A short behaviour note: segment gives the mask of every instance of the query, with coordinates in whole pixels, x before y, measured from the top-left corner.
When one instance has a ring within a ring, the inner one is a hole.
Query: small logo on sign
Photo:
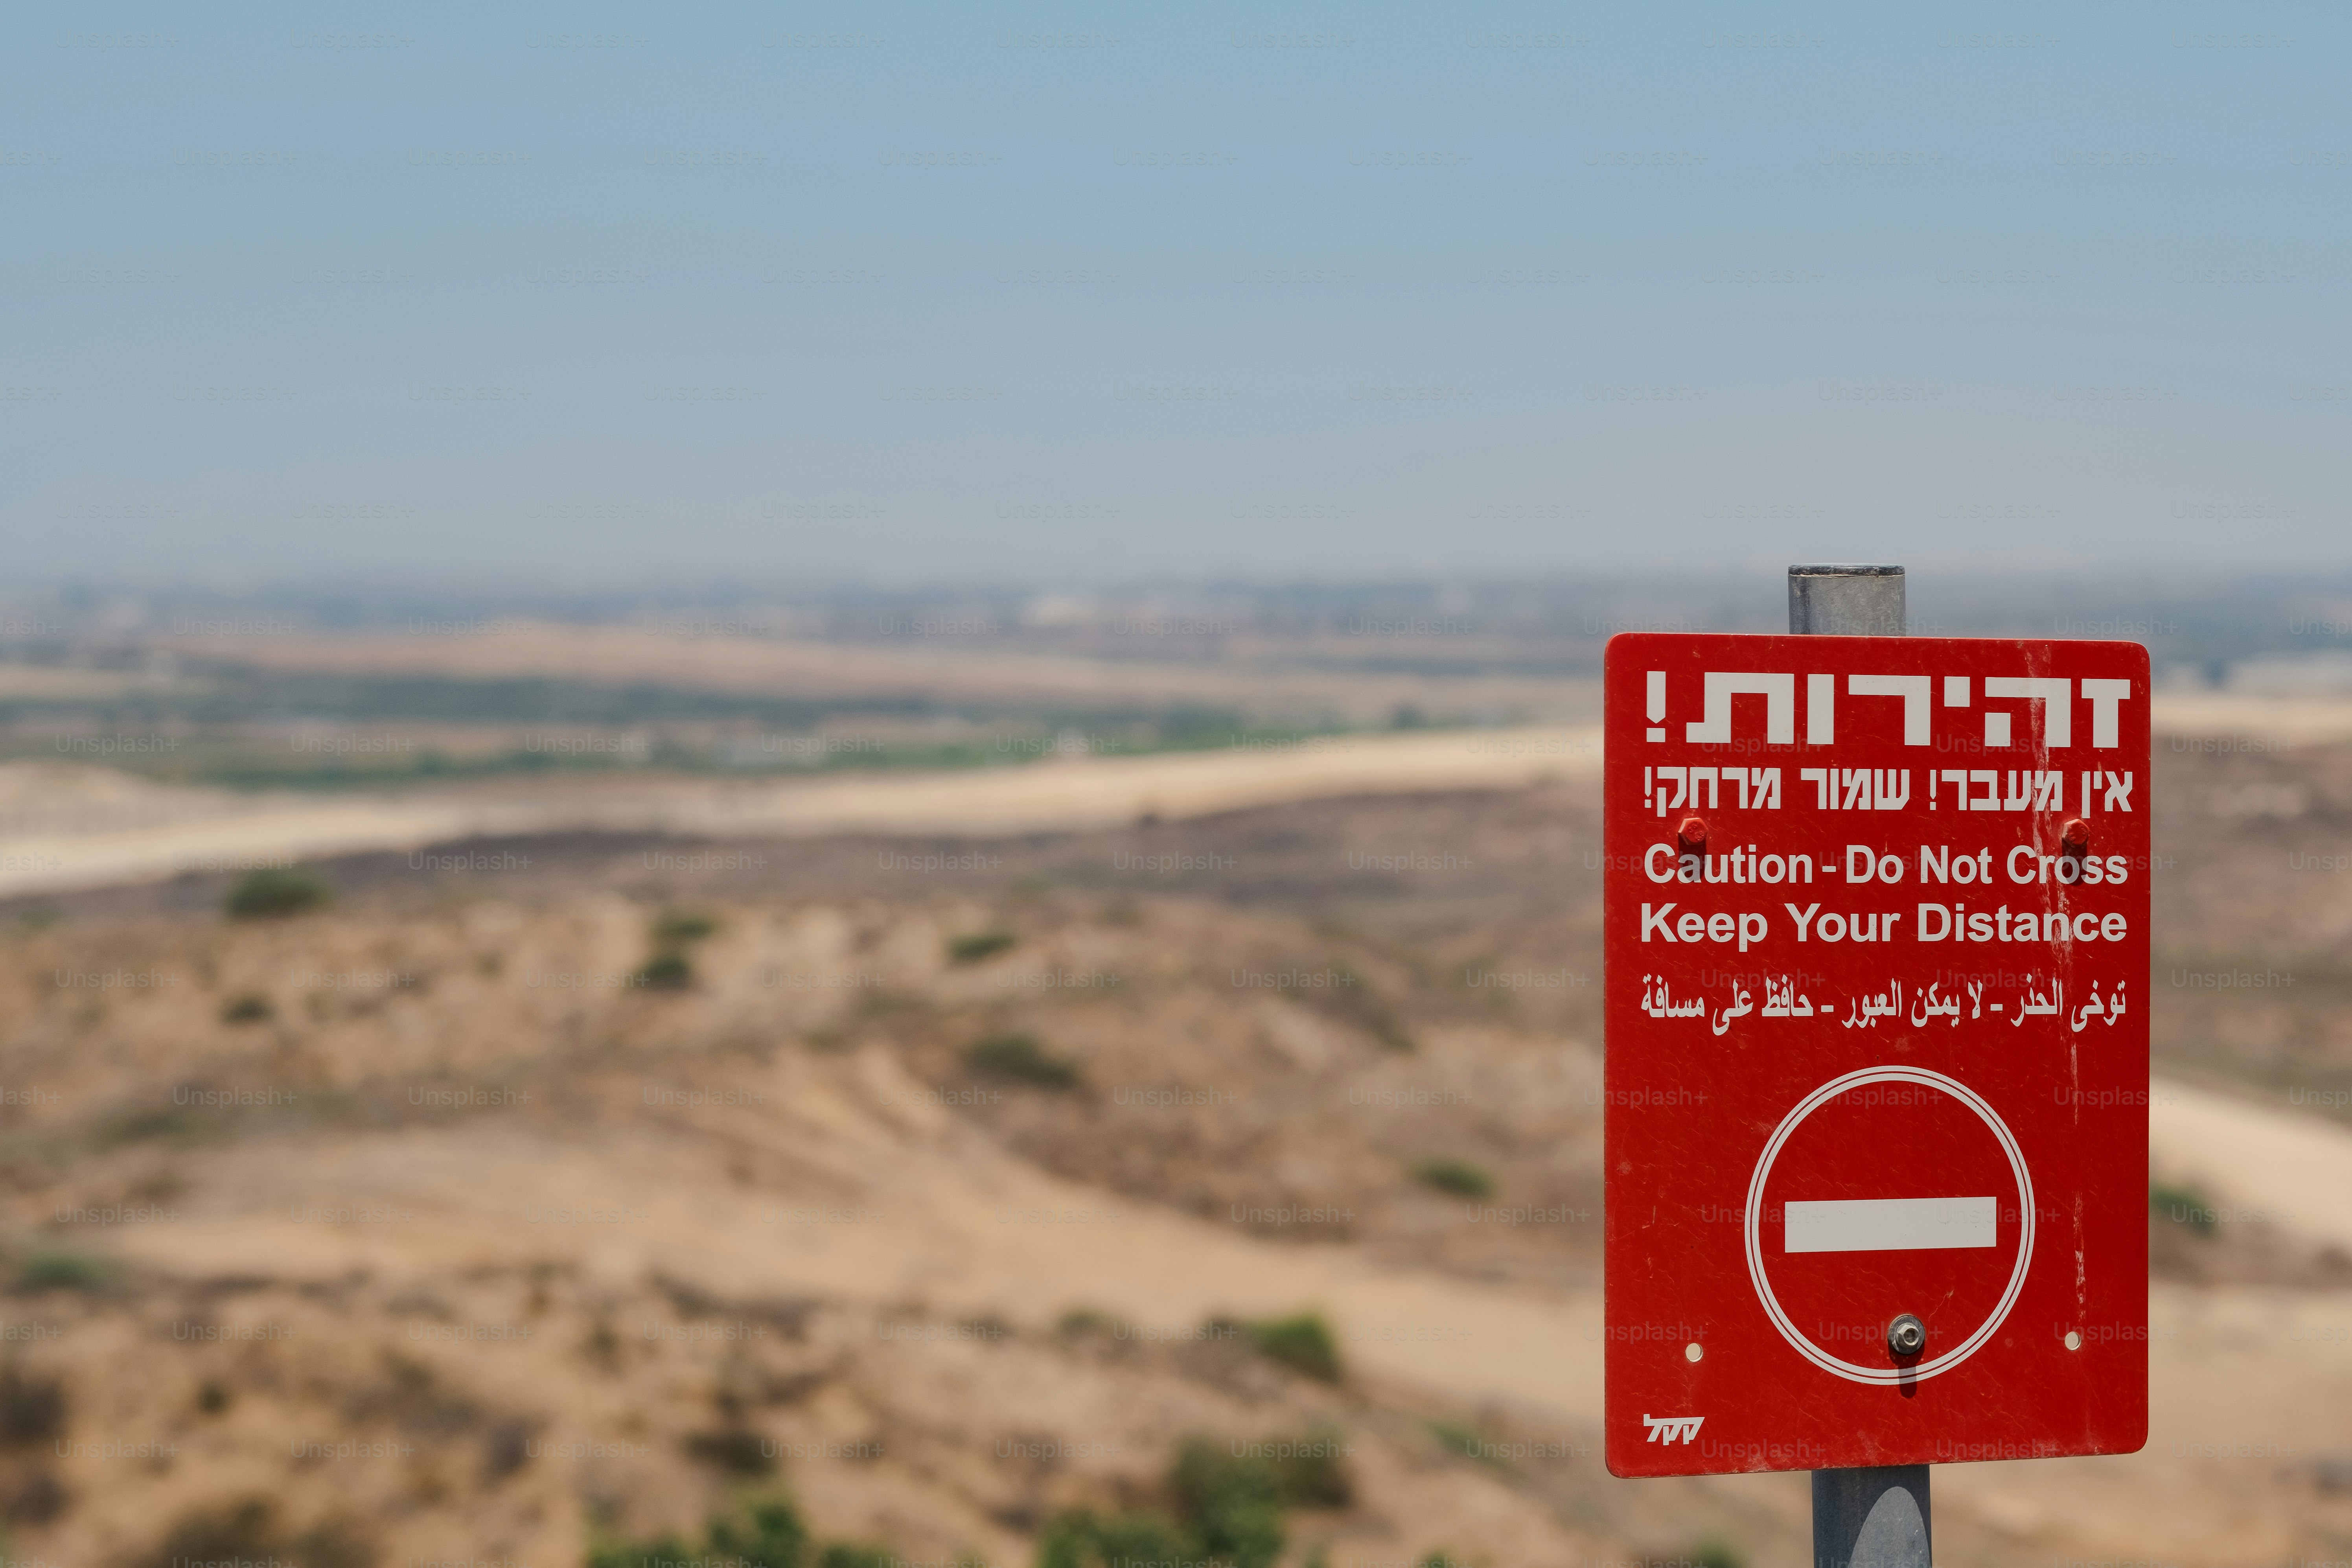
[[[1679,1441],[1688,1446],[1695,1439],[1706,1417],[1654,1418],[1644,1414],[1641,1419],[1651,1429],[1646,1440],[1670,1446]]]

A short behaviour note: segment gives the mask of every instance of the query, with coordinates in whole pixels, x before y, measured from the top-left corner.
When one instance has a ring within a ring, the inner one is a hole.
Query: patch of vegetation
[[[2149,1189],[2150,1212],[2162,1215],[2173,1223],[2184,1226],[2201,1236],[2210,1237],[2217,1231],[2218,1218],[2214,1207],[2203,1193],[2191,1186],[2152,1181]]]
[[[1422,1184],[1434,1190],[1464,1197],[1483,1198],[1492,1196],[1496,1189],[1494,1181],[1483,1169],[1467,1162],[1448,1157],[1439,1157],[1422,1161],[1413,1167],[1412,1173]]]
[[[1433,1418],[1423,1420],[1423,1426],[1445,1448],[1463,1457],[1493,1462],[1487,1455],[1483,1438],[1473,1429],[1450,1422]]]
[[[758,1433],[741,1427],[727,1427],[688,1434],[684,1446],[690,1457],[734,1475],[758,1477],[773,1473],[774,1462]]]
[[[1278,1444],[1274,1464],[1285,1505],[1306,1508],[1341,1509],[1354,1502],[1353,1479],[1343,1460],[1349,1448],[1343,1435],[1335,1428],[1319,1426],[1310,1431],[1305,1440],[1287,1444],[1288,1452],[1280,1451],[1284,1446]]]
[[[1088,1510],[1075,1510],[1056,1516],[1040,1540],[1034,1568],[1118,1568],[1128,1563],[1198,1563],[1205,1554],[1191,1532],[1175,1521],[1153,1513],[1129,1512],[1104,1516]]]
[[[1706,1537],[1697,1542],[1685,1554],[1694,1568],[1743,1568],[1744,1559],[1731,1544],[1717,1537]]]
[[[276,1016],[274,1005],[267,996],[255,993],[246,993],[226,1000],[219,1010],[218,1017],[223,1024],[236,1025],[266,1021]]]
[[[712,934],[718,927],[713,917],[695,911],[668,910],[655,919],[651,928],[653,952],[635,977],[638,986],[654,991],[678,992],[692,988],[693,968],[688,951],[690,944]]]
[[[1111,1315],[1097,1310],[1087,1308],[1075,1308],[1064,1312],[1056,1322],[1056,1331],[1062,1338],[1072,1339],[1112,1335],[1118,1331],[1118,1321]]]
[[[194,1142],[209,1132],[217,1133],[226,1130],[222,1124],[208,1125],[192,1110],[183,1107],[166,1105],[130,1111],[108,1120],[96,1130],[94,1141],[100,1148],[113,1148],[128,1143],[161,1139],[184,1143]]]
[[[1047,1053],[1034,1035],[1013,1034],[986,1037],[969,1047],[963,1055],[968,1068],[982,1075],[1056,1091],[1071,1089],[1079,1085],[1082,1077],[1076,1064]]]
[[[1238,1564],[1272,1564],[1284,1546],[1282,1479],[1275,1466],[1267,1460],[1234,1456],[1231,1444],[1217,1447],[1195,1438],[1183,1444],[1167,1483],[1180,1517],[1192,1527],[1202,1549],[1199,1556],[1229,1560]]]
[[[653,939],[659,947],[677,947],[709,937],[718,929],[714,917],[698,911],[671,910],[658,917],[653,926]]]
[[[263,1497],[249,1497],[240,1500],[184,1512],[152,1547],[129,1560],[131,1568],[176,1568],[187,1562],[294,1562],[307,1568],[372,1568],[378,1555],[374,1542],[346,1521],[328,1520],[297,1533],[281,1526],[273,1502]]]
[[[713,1515],[699,1544],[671,1534],[646,1540],[607,1539],[593,1542],[584,1556],[584,1568],[644,1568],[646,1562],[674,1563],[697,1559],[739,1561],[743,1568],[889,1568],[894,1555],[883,1548],[843,1542],[819,1543],[811,1535],[792,1503],[779,1497],[746,1502],[735,1514]]]
[[[636,984],[645,989],[673,992],[691,989],[693,978],[692,964],[683,952],[665,951],[652,954],[635,976]]]
[[[1309,1377],[1333,1384],[1340,1381],[1344,1372],[1337,1337],[1321,1315],[1310,1312],[1282,1319],[1263,1320],[1244,1325],[1252,1345],[1265,1357]]]
[[[112,1268],[106,1259],[66,1249],[40,1249],[28,1254],[19,1265],[16,1288],[20,1291],[34,1292],[58,1289],[91,1291],[101,1289],[111,1279]]]
[[[1284,1510],[1343,1506],[1352,1499],[1352,1485],[1341,1461],[1346,1444],[1338,1433],[1321,1429],[1300,1440],[1247,1445],[1245,1454],[1234,1453],[1235,1445],[1192,1437],[1181,1446],[1163,1484],[1166,1510],[1099,1514],[1087,1509],[1065,1512],[1051,1521],[1040,1541],[1035,1568],[1114,1568],[1129,1562],[1215,1562],[1237,1568],[1270,1568],[1281,1556],[1285,1543]]]
[[[288,918],[324,907],[332,900],[332,887],[315,870],[299,866],[284,868],[259,868],[246,874],[232,886],[224,899],[224,910],[230,919],[244,920]]]
[[[1015,933],[1001,930],[993,930],[951,938],[946,946],[950,963],[960,964],[976,963],[1015,946],[1020,939]]]

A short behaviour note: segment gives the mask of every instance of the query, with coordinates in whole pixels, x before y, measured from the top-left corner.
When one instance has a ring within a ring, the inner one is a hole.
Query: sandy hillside
[[[790,1484],[827,1536],[882,1541],[914,1562],[969,1550],[1010,1566],[1060,1509],[1147,1504],[1181,1442],[1345,1434],[1354,1501],[1293,1512],[1292,1539],[1342,1563],[1409,1561],[1436,1547],[1495,1564],[1684,1552],[1714,1536],[1761,1564],[1800,1559],[1804,1484],[1792,1477],[1619,1484],[1597,1463],[1598,1284],[1577,1190],[1591,1180],[1593,1044],[1547,1026],[1565,1004],[1463,1014],[1379,940],[1162,896],[1110,910],[1090,896],[708,902],[683,992],[625,984],[658,945],[661,906],[589,890],[551,900],[400,900],[274,923],[75,921],[8,938],[0,1081],[37,1094],[5,1109],[15,1321],[37,1325],[0,1397],[50,1443],[0,1450],[0,1491],[25,1546],[56,1561],[132,1560],[224,1497],[278,1499],[260,1544],[361,1541],[377,1560],[461,1554],[572,1562],[593,1534],[683,1527],[740,1487]],[[2339,1289],[2221,1281],[2158,1290],[2155,1436],[2133,1458],[1954,1468],[1937,1478],[1946,1561],[2124,1557],[2228,1564],[2319,1550],[2352,1522],[2336,1412],[2352,1394],[2352,1297]],[[2294,1152],[2286,1181],[2328,1180],[2352,1155],[2345,1132],[2167,1084],[2159,1157],[2270,1146]],[[1497,1227],[1412,1179],[1412,1158],[1475,1153],[1509,1201],[1568,1210],[1555,1224]],[[1216,1322],[1324,1315],[1347,1367],[1336,1385],[1286,1369]],[[1230,972],[1314,964],[1351,973],[1378,1007],[1251,994]],[[975,1068],[968,1046],[1022,1033],[1075,1074],[1069,1086]],[[2233,1152],[2219,1197],[2253,1206],[2279,1200],[2259,1161]],[[1247,1209],[1347,1210],[1346,1223],[1266,1223]],[[171,1444],[169,1464],[125,1463],[103,1444]],[[958,963],[954,940],[1000,930],[1013,944]],[[1042,991],[1025,975],[1117,976],[1119,984]],[[1135,1089],[1212,1091],[1209,1104],[1144,1103]],[[56,980],[110,969],[149,979],[101,989]],[[1385,1111],[1406,1089],[1442,1102],[1425,1117]],[[2316,1237],[2261,1238],[2309,1258]]]

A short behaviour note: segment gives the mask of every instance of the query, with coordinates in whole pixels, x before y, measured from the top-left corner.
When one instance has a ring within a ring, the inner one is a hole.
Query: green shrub
[[[233,1502],[198,1508],[180,1515],[153,1547],[127,1560],[132,1568],[175,1568],[187,1562],[293,1562],[309,1568],[370,1568],[378,1556],[375,1543],[347,1521],[329,1520],[299,1532],[289,1532],[279,1524],[275,1504],[264,1497],[250,1497]]]
[[[719,1515],[710,1521],[708,1531],[709,1556],[740,1556],[755,1568],[798,1568],[811,1541],[793,1506],[781,1499],[771,1499],[750,1505],[739,1520]]]
[[[1270,1460],[1280,1498],[1286,1507],[1327,1509],[1348,1507],[1353,1500],[1352,1480],[1343,1459],[1349,1447],[1343,1434],[1333,1427],[1318,1426],[1300,1439],[1276,1444],[1276,1454]]]
[[[1013,932],[998,930],[969,934],[950,939],[947,951],[951,962],[960,964],[975,963],[1013,947],[1019,939]]]
[[[592,1543],[585,1555],[586,1568],[645,1568],[648,1561],[656,1568],[698,1557],[727,1556],[742,1558],[749,1568],[805,1568],[810,1539],[795,1510],[788,1501],[773,1498],[747,1504],[740,1517],[713,1516],[709,1522],[705,1541],[698,1546],[672,1534],[637,1541],[610,1540]]]
[[[692,964],[685,953],[673,951],[663,951],[651,955],[635,978],[639,986],[646,989],[663,991],[683,991],[691,988],[693,978]]]
[[[106,1260],[85,1254],[61,1249],[43,1249],[31,1252],[18,1267],[17,1289],[35,1292],[54,1289],[97,1290],[108,1283],[113,1271]]]
[[[2211,1236],[2217,1228],[2217,1218],[2212,1205],[2204,1194],[2193,1187],[2151,1181],[2149,1191],[2150,1210],[2177,1224],[2183,1225],[2202,1236]]]
[[[256,1497],[214,1508],[184,1512],[147,1556],[152,1563],[175,1564],[184,1557],[205,1560],[266,1559],[272,1550],[283,1544],[277,1524],[275,1505],[266,1499]]]
[[[646,1563],[679,1563],[694,1555],[696,1548],[674,1534],[632,1541],[619,1539],[591,1542],[583,1556],[584,1568],[646,1568]],[[791,1568],[798,1558],[782,1559],[779,1568]]]
[[[1088,1308],[1074,1308],[1064,1312],[1056,1322],[1056,1332],[1064,1338],[1074,1339],[1114,1334],[1118,1327],[1118,1320],[1100,1310]]]
[[[1483,1440],[1475,1430],[1458,1424],[1439,1419],[1424,1419],[1423,1426],[1446,1449],[1465,1458],[1482,1458]]]
[[[285,918],[320,908],[331,901],[332,888],[319,873],[306,867],[260,868],[246,874],[229,889],[223,904],[228,918],[239,920]]]
[[[758,1433],[735,1426],[689,1434],[684,1443],[689,1456],[733,1474],[747,1476],[761,1476],[772,1473],[774,1466]]]
[[[223,1005],[218,1014],[221,1023],[232,1025],[265,1021],[275,1016],[274,1005],[267,996],[252,993],[247,993],[227,1000]]]
[[[208,1129],[194,1112],[182,1107],[165,1106],[133,1111],[107,1121],[95,1131],[94,1142],[100,1148],[112,1148],[126,1143],[152,1139],[169,1139],[185,1142],[200,1136]]]
[[[1047,1054],[1034,1035],[1015,1034],[990,1037],[970,1047],[963,1057],[969,1069],[982,1075],[1054,1090],[1066,1090],[1078,1086],[1081,1076],[1076,1063]]]
[[[694,1560],[739,1559],[745,1568],[890,1568],[896,1554],[882,1547],[847,1542],[818,1543],[810,1534],[793,1504],[779,1497],[747,1501],[734,1515],[713,1515],[699,1543],[670,1534],[641,1540],[605,1538],[593,1542],[584,1555],[585,1568],[668,1568]],[[959,1563],[956,1568],[982,1568],[982,1564]]]
[[[1465,1197],[1483,1198],[1491,1196],[1495,1191],[1495,1182],[1484,1170],[1469,1163],[1453,1158],[1441,1157],[1422,1161],[1413,1167],[1412,1173],[1418,1181],[1434,1190]]]
[[[1338,1383],[1344,1373],[1336,1336],[1322,1318],[1316,1313],[1305,1313],[1284,1319],[1260,1321],[1245,1325],[1252,1343],[1262,1355],[1301,1373],[1328,1383]]]
[[[1104,1517],[1082,1509],[1061,1514],[1050,1522],[1039,1541],[1034,1568],[1118,1568],[1129,1562],[1175,1563],[1198,1562],[1203,1553],[1191,1533],[1171,1521],[1153,1514],[1121,1514]]]
[[[714,918],[697,911],[671,910],[658,917],[653,927],[653,940],[663,948],[676,947],[710,936],[717,929]]]
[[[1183,1444],[1169,1480],[1181,1514],[1192,1524],[1205,1555],[1228,1560],[1241,1568],[1264,1568],[1278,1558],[1284,1542],[1281,1478],[1271,1460],[1234,1456],[1230,1445],[1213,1445],[1197,1437]]]
[[[650,990],[677,992],[692,988],[694,969],[686,950],[689,944],[711,935],[717,928],[712,917],[695,911],[669,910],[657,917],[652,924],[653,952],[634,979],[638,986]]]
[[[1351,1499],[1352,1489],[1340,1458],[1345,1441],[1334,1431],[1319,1430],[1298,1441],[1252,1447],[1274,1450],[1236,1455],[1233,1444],[1194,1437],[1182,1443],[1163,1486],[1171,1511],[1100,1515],[1081,1509],[1057,1516],[1041,1537],[1035,1568],[1117,1568],[1133,1563],[1216,1563],[1234,1568],[1269,1568],[1280,1559],[1285,1542],[1285,1508],[1339,1506]]]
[[[1717,1537],[1709,1537],[1700,1541],[1686,1554],[1696,1568],[1742,1568],[1743,1559],[1731,1544]]]

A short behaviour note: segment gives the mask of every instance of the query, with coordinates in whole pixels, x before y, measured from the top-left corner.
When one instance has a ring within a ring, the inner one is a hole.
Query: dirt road
[[[1601,749],[1596,730],[1511,729],[1321,738],[1275,746],[1129,757],[1074,757],[998,770],[836,775],[781,783],[619,776],[575,780],[518,779],[410,793],[330,797],[288,794],[246,795],[145,784],[102,769],[24,764],[0,768],[0,897],[161,879],[191,870],[421,847],[470,837],[593,830],[707,837],[793,837],[835,833],[1003,835],[1094,828],[1154,816],[1168,819],[1335,795],[1522,787],[1545,778],[1597,778]]]

